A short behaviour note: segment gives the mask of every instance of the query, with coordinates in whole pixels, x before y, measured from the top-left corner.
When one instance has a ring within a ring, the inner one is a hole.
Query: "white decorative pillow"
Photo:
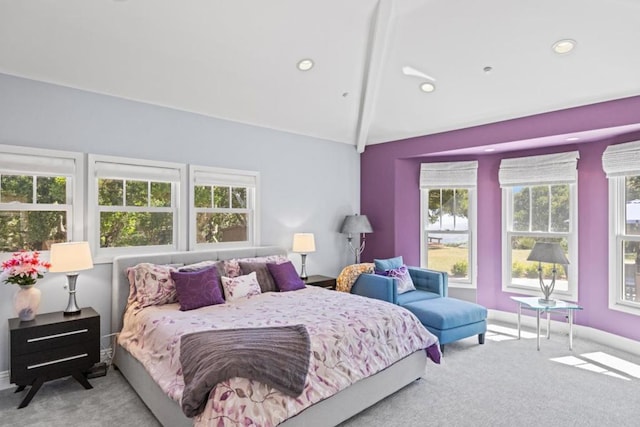
[[[256,272],[251,272],[250,274],[242,276],[233,277],[233,278],[222,276],[221,279],[224,291],[226,301],[230,302],[237,299],[245,297],[250,297],[261,293],[261,289],[257,279]]]

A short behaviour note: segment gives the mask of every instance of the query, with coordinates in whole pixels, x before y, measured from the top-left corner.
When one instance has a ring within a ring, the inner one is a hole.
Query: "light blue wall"
[[[317,251],[307,257],[307,270],[309,274],[337,275],[351,259],[343,236],[338,231],[344,215],[359,212],[359,156],[353,146],[215,119],[208,117],[0,74],[0,144],[5,144],[130,157],[239,169],[259,171],[261,182],[261,245],[280,245],[290,249],[293,232],[301,231],[315,233]],[[77,299],[80,306],[92,306],[100,313],[103,335],[110,332],[111,264],[102,264],[79,275]],[[48,273],[39,285],[42,291],[41,312],[59,311],[66,307],[65,275]],[[6,319],[14,317],[11,301],[16,290],[14,286],[0,284],[0,372],[9,370],[8,328]],[[301,259],[296,253],[289,256],[298,267]],[[103,340],[103,346],[108,346],[109,340]]]

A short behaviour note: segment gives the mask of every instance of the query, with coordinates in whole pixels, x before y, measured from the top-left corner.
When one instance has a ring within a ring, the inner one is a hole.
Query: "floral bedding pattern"
[[[180,402],[184,386],[179,357],[181,335],[202,330],[304,324],[310,334],[311,359],[303,393],[295,399],[261,383],[238,377],[219,383],[211,392],[204,412],[194,419],[195,426],[233,426],[237,425],[274,426],[300,412],[305,408],[334,394],[355,382],[378,372],[413,352],[433,346],[437,349],[437,338],[425,329],[414,315],[405,309],[378,300],[312,287],[292,292],[269,292],[227,303],[184,312],[178,310],[177,303],[148,307],[138,311],[130,307],[125,313],[123,329],[118,338],[120,344],[142,363],[153,378],[172,399]]]

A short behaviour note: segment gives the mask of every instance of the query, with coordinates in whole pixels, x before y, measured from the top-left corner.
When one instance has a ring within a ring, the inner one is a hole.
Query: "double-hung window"
[[[78,153],[10,146],[0,146],[0,252],[13,252],[23,250],[47,251],[52,243],[63,242],[74,239],[81,239],[83,227],[82,200],[83,155]]]
[[[186,223],[184,212],[186,193],[183,189],[186,178],[186,165],[164,162],[95,155],[88,156],[89,185],[88,197],[89,211],[89,227],[94,253],[99,260],[108,261],[116,254],[183,250],[185,245]]]
[[[559,298],[577,301],[578,295],[578,287],[577,202],[577,163],[579,151],[501,160],[499,178],[502,189],[503,234],[502,239],[503,291],[540,295],[538,263],[526,260],[536,242],[555,242],[561,245],[569,261],[569,265],[557,266],[557,275],[554,292]],[[548,283],[551,279],[553,264],[542,264],[543,279]]]
[[[609,224],[610,228],[609,255],[609,308],[635,314],[640,314],[640,238],[640,142],[630,142],[610,146],[605,150],[602,161],[609,183]]]
[[[258,245],[257,200],[259,177],[258,172],[236,170],[197,166],[190,165],[191,206],[190,223],[190,249],[198,249],[207,247]]]
[[[420,184],[421,192],[421,266],[431,269],[449,272],[449,280],[452,285],[475,287],[476,243],[476,217],[477,161],[426,163],[421,164]]]

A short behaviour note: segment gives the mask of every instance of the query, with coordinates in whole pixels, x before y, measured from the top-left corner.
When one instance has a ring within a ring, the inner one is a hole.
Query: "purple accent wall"
[[[501,159],[505,158],[579,150],[578,182],[579,302],[585,309],[577,315],[576,323],[640,341],[640,329],[636,327],[639,317],[608,309],[608,183],[601,166],[601,157],[607,145],[640,139],[639,132],[577,144],[514,151],[488,155],[439,156],[438,152],[570,133],[640,123],[640,96],[581,107],[411,139],[369,146],[361,157],[361,213],[368,215],[375,232],[367,236],[367,245],[362,261],[401,255],[409,265],[420,265],[420,197],[418,181],[421,161],[478,160],[478,278],[477,301],[489,308],[515,313],[515,305],[501,287],[501,191],[498,181],[498,171]]]

